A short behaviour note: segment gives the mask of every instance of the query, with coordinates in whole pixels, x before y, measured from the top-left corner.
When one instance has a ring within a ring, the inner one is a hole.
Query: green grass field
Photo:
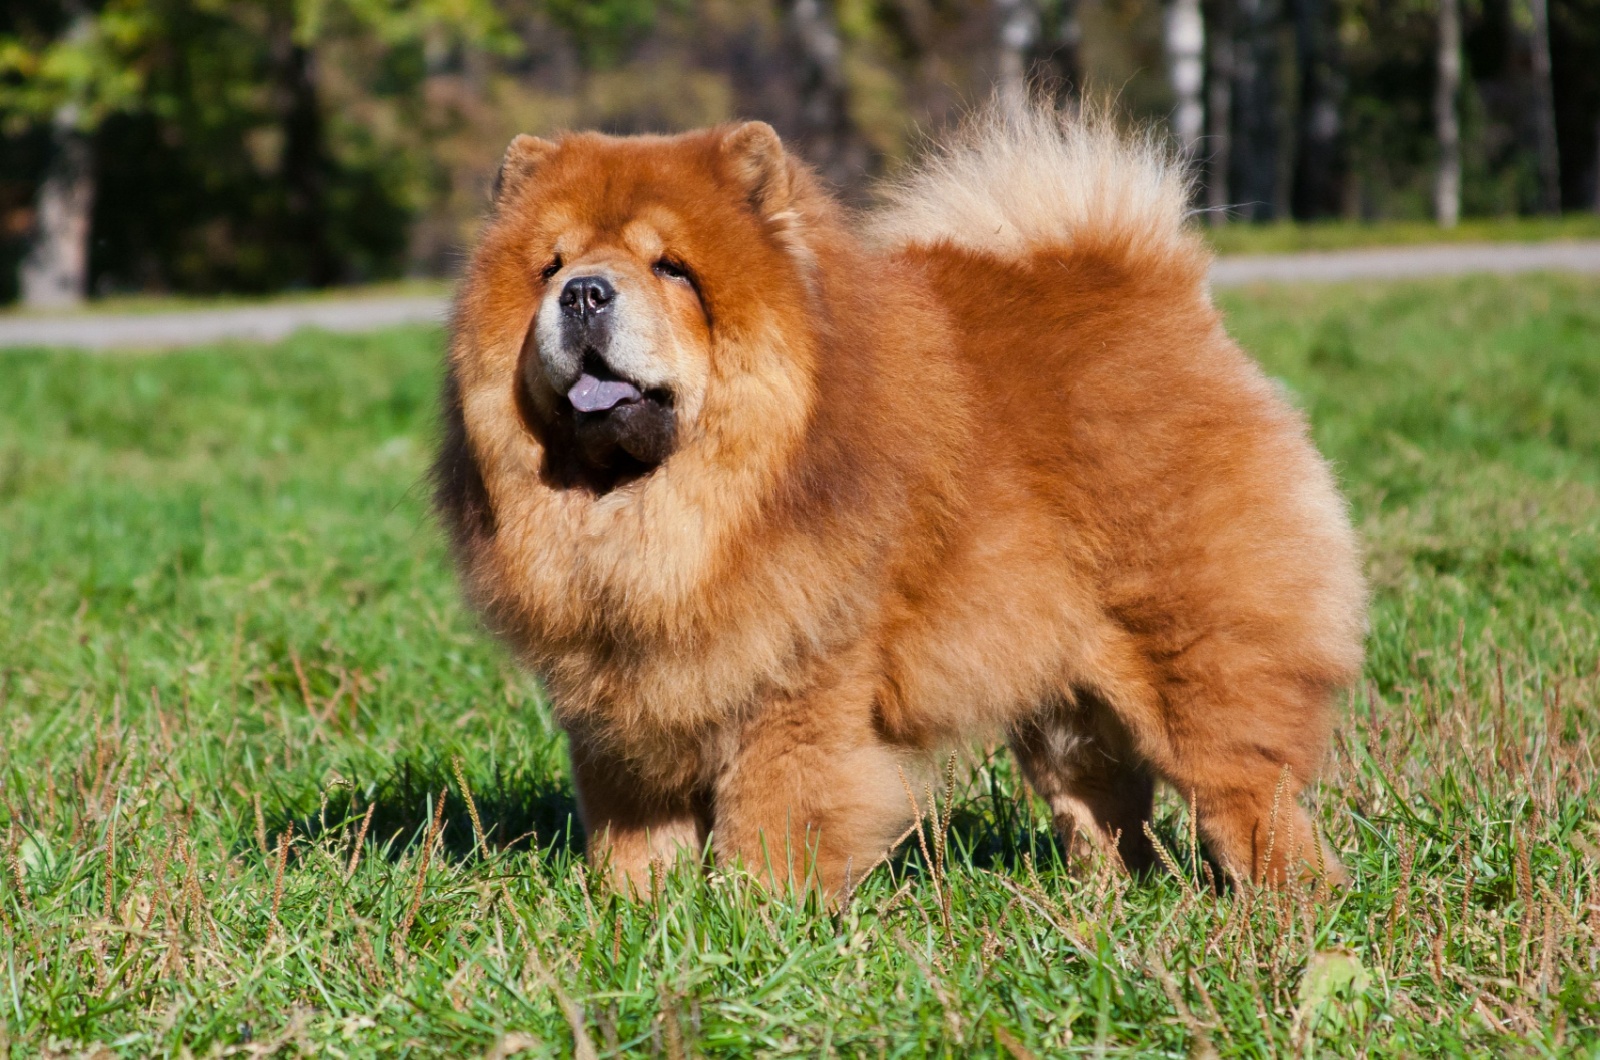
[[[1233,330],[1306,409],[1353,502],[1375,591],[1366,682],[1351,698],[1318,800],[1321,821],[1353,872],[1354,886],[1336,896],[1240,889],[1218,896],[1196,883],[1187,812],[1168,795],[1156,826],[1176,872],[1134,884],[1089,859],[1069,870],[1007,758],[975,749],[919,845],[873,874],[837,912],[766,898],[738,877],[679,870],[638,903],[609,894],[583,871],[561,744],[538,690],[463,612],[426,506],[426,468],[441,335],[428,329],[139,357],[37,352],[0,355],[0,1054],[552,1055],[1233,1056],[1600,1055],[1600,845],[1594,748],[1600,729],[1600,278],[1480,279],[1233,291],[1223,299]]]
[[[1337,221],[1265,223],[1261,224],[1235,223],[1203,229],[1206,238],[1221,255],[1337,250],[1425,244],[1472,242],[1538,242],[1600,238],[1600,213],[1572,213],[1557,217],[1466,218],[1453,229],[1443,229],[1429,221],[1389,221],[1367,222]]]

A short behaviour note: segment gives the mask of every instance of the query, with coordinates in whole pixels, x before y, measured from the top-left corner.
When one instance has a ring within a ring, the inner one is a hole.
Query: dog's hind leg
[[[1114,851],[1128,871],[1141,874],[1154,867],[1157,857],[1145,829],[1153,808],[1154,776],[1136,754],[1129,734],[1102,699],[1092,693],[1079,693],[1071,700],[1054,700],[1012,729],[1009,740],[1014,754],[1033,789],[1050,807],[1059,833],[1068,841],[1081,831],[1101,850]]]
[[[1232,740],[1213,737],[1202,747],[1178,746],[1162,776],[1196,812],[1198,829],[1207,849],[1230,877],[1282,886],[1292,874],[1307,880],[1321,878],[1336,886],[1346,879],[1337,857],[1320,837],[1310,815],[1297,800],[1312,771],[1296,751],[1252,740],[1242,732]]]
[[[1337,858],[1318,835],[1311,817],[1297,800],[1304,787],[1314,778],[1326,746],[1331,722],[1332,684],[1272,665],[1249,665],[1238,658],[1245,653],[1196,650],[1187,654],[1162,683],[1160,699],[1165,724],[1147,726],[1146,754],[1163,781],[1171,785],[1183,801],[1196,809],[1198,831],[1210,854],[1235,878],[1281,886],[1292,876],[1308,879],[1320,877],[1335,885],[1345,879]]]

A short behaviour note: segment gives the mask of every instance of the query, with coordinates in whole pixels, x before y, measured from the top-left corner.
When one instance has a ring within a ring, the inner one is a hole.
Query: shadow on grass
[[[372,784],[356,779],[319,793],[286,798],[262,821],[268,848],[274,850],[287,827],[298,841],[330,841],[347,855],[371,808],[364,839],[369,854],[396,860],[423,843],[443,796],[439,851],[458,862],[473,857],[476,847],[471,811],[449,762],[435,758],[414,757],[400,760],[386,775]],[[946,867],[1011,874],[1068,872],[1068,853],[1056,832],[1031,813],[1025,801],[992,784],[989,790],[970,790],[958,797],[944,824]],[[541,858],[554,861],[583,855],[584,842],[569,781],[526,770],[508,774],[498,769],[493,775],[465,776],[490,853],[534,852]],[[896,875],[927,873],[923,843],[914,831],[890,859]],[[937,860],[935,840],[939,824],[925,817],[921,832],[929,853]],[[259,840],[246,826],[239,848],[259,849]],[[1179,846],[1163,835],[1171,850]]]
[[[1022,819],[1017,814],[996,814],[985,799],[957,805],[951,816],[946,834],[948,861],[980,870],[1011,874],[1025,871],[1030,864],[1039,871],[1065,868],[1066,852],[1054,830]],[[916,849],[920,861],[921,853],[914,834],[901,858]],[[930,844],[934,835],[925,823]]]
[[[981,780],[956,798],[953,809],[949,811],[944,825],[947,865],[1008,875],[1057,874],[1081,876],[1094,871],[1093,865],[1103,854],[1081,833],[1070,852],[1059,833],[1033,812],[1033,799],[1024,790],[999,782],[991,770],[986,783]],[[1226,886],[1226,873],[1203,847],[1190,851],[1191,840],[1172,821],[1151,822],[1155,837],[1190,884],[1215,889]],[[925,855],[916,833],[891,859],[898,873],[925,873]],[[1158,863],[1135,874],[1137,880],[1150,885],[1170,875],[1167,865]],[[924,821],[923,830],[929,852],[937,860],[933,845],[937,824],[931,819]]]
[[[410,758],[399,761],[387,775],[370,784],[357,778],[319,794],[287,799],[263,821],[269,848],[275,848],[285,830],[292,827],[294,837],[313,840],[332,839],[347,852],[371,812],[364,834],[369,852],[396,859],[423,842],[443,797],[439,839],[442,854],[460,861],[472,856],[477,846],[471,810],[475,807],[489,852],[534,851],[544,858],[583,853],[583,840],[569,783],[525,772],[465,776],[473,800],[470,808],[450,763],[435,758]]]
[[[943,829],[947,865],[1012,875],[1032,871],[1065,871],[1068,854],[1057,833],[1034,814],[1030,796],[1001,781],[991,769],[988,775],[954,796],[953,806],[945,804],[949,794],[941,791],[932,805],[917,805],[924,814],[921,836],[914,832],[891,859],[897,874],[926,872],[924,842],[929,856],[939,859],[934,845],[937,833]],[[924,790],[922,802],[932,793]]]

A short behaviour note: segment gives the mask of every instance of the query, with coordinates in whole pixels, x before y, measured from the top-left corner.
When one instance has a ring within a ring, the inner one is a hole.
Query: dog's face
[[[686,263],[681,219],[660,207],[608,231],[577,217],[564,217],[538,276],[544,287],[522,360],[522,383],[538,411],[570,417],[579,458],[598,469],[631,461],[648,468],[664,461],[675,448],[679,410],[691,420],[702,401],[710,359],[708,321],[695,276]]]
[[[760,277],[795,268],[769,235],[772,209],[787,192],[787,161],[771,129],[755,124],[682,137],[617,139],[586,133],[551,142],[523,136],[512,142],[499,176],[496,211],[479,254],[498,297],[521,288],[532,300],[517,368],[518,404],[528,428],[546,449],[548,476],[558,485],[583,485],[600,492],[653,471],[698,433],[710,392],[741,366],[719,355],[718,332],[737,327],[750,302],[761,302]]]

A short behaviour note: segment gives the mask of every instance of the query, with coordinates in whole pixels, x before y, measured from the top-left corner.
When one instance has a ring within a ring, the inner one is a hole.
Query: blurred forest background
[[[1043,83],[1069,106],[1084,93],[1114,97],[1133,119],[1163,123],[1203,176],[1196,204],[1214,224],[1331,218],[1436,220],[1600,209],[1600,0],[198,0],[8,0],[0,10],[0,301],[49,306],[117,292],[263,292],[449,273],[486,207],[486,188],[505,144],[515,133],[593,127],[621,133],[685,128],[737,118],[767,119],[847,197],[860,201],[871,176],[895,171],[919,143],[996,89],[1014,96]]]

